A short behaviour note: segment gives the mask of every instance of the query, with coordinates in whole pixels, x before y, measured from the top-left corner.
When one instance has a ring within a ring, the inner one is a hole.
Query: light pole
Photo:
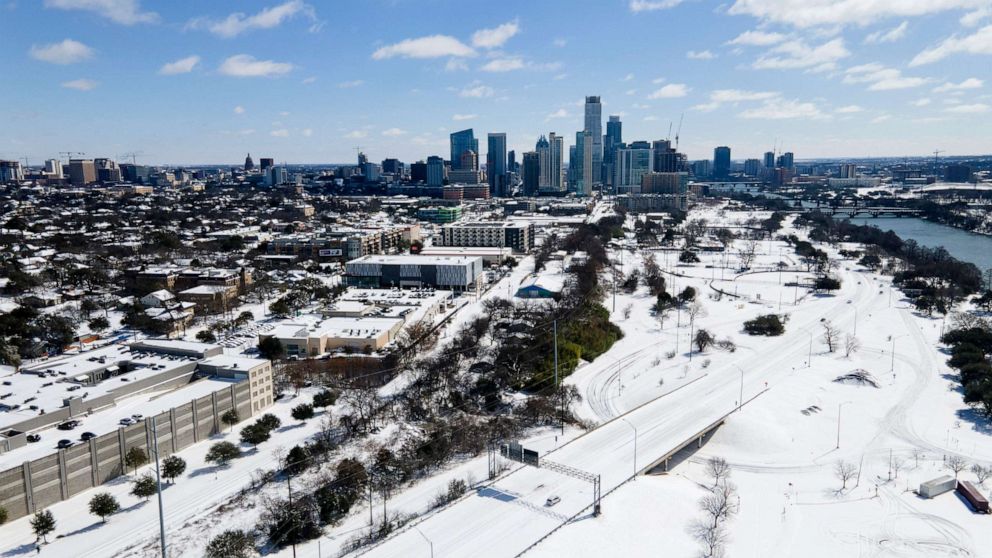
[[[808,331],[807,332],[810,337],[809,350],[808,355],[807,368],[810,368],[811,366],[812,347],[813,341],[813,336],[812,332]]]
[[[634,433],[634,460],[633,458],[634,466],[634,476],[636,476],[638,471],[637,466],[637,443],[638,433],[636,427],[625,418],[620,419],[627,424],[633,429]]]
[[[430,551],[430,558],[434,558],[434,554],[433,545],[432,541],[416,526],[412,526],[414,530],[416,530],[424,539],[429,545]]]
[[[841,411],[842,407],[846,404],[851,403],[851,401],[846,401],[839,404],[838,407],[837,432],[837,440],[836,449],[840,448],[841,424]]]
[[[735,364],[735,367],[737,367],[741,374],[740,391],[739,401],[737,409],[738,412],[740,410],[743,404],[743,396],[744,374],[744,370],[740,366]]]

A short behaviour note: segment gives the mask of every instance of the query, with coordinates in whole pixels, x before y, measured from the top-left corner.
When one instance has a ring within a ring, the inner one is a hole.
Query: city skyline
[[[0,94],[7,134],[0,144],[0,159],[29,159],[34,166],[62,151],[84,151],[90,159],[139,152],[139,163],[236,164],[248,151],[294,164],[353,161],[358,145],[374,162],[392,156],[407,162],[449,155],[449,133],[473,127],[476,138],[505,132],[507,151],[530,152],[541,134],[564,137],[566,150],[584,126],[584,98],[602,98],[601,127],[611,115],[621,115],[625,141],[666,139],[684,112],[680,149],[692,160],[711,158],[715,146],[730,145],[734,160],[759,157],[776,147],[807,157],[925,156],[940,148],[947,156],[992,152],[992,141],[983,131],[992,118],[992,99],[981,70],[992,55],[992,10],[976,0],[941,0],[925,6],[886,1],[823,8],[823,1],[796,5],[786,0],[739,0],[729,3],[632,0],[596,3],[572,13],[556,5],[515,2],[473,7],[474,19],[435,23],[431,15],[458,6],[452,2],[351,2],[332,8],[295,0],[204,6],[189,2],[166,4],[128,0],[49,0],[35,4],[8,2],[0,8],[9,24],[3,51],[13,78]],[[593,33],[588,21],[602,22]],[[390,25],[369,24],[370,17]]]

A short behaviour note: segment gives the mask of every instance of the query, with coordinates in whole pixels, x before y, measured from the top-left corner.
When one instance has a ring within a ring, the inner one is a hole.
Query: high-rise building
[[[764,167],[770,169],[775,167],[775,156],[774,152],[769,151],[764,153]]]
[[[427,164],[422,160],[411,164],[410,180],[413,182],[427,182]]]
[[[577,152],[581,152],[581,177],[577,186],[576,193],[581,196],[591,196],[593,185],[594,171],[594,164],[597,160],[594,155],[596,140],[592,133],[583,131],[580,135],[581,142],[578,141]]]
[[[82,186],[90,184],[97,181],[96,168],[93,160],[75,159],[71,159],[69,163],[69,173],[70,183],[75,186]]]
[[[7,182],[14,182],[23,180],[23,172],[19,161],[5,160],[0,160],[0,183]]]
[[[548,190],[550,183],[550,144],[545,136],[542,134],[536,143],[535,152],[537,154],[539,163],[539,178],[538,180],[539,188],[543,190]]]
[[[96,158],[93,162],[95,167],[97,180],[101,182],[120,182],[122,179],[121,173],[115,161],[108,158]]]
[[[359,151],[357,155],[357,166],[360,168],[364,167],[365,164],[368,163],[368,159],[364,152]]]
[[[467,150],[462,152],[460,159],[460,164],[456,170],[454,167],[454,162],[452,162],[453,170],[470,171],[478,171],[479,167],[478,160],[478,156],[476,152],[472,150]]]
[[[381,176],[381,169],[380,165],[370,162],[366,162],[362,167],[362,173],[366,182],[375,182],[380,180]]]
[[[260,170],[264,173],[268,169],[274,166],[274,158],[260,158],[259,162],[259,166]]]
[[[698,178],[709,177],[712,175],[712,165],[711,161],[707,160],[701,160],[695,161],[692,165],[692,171],[694,176]]]
[[[602,108],[599,96],[588,96],[585,98],[584,125],[583,132],[591,135],[590,148],[584,148],[584,154],[589,152],[592,156],[588,163],[583,161],[583,173],[584,188],[591,192],[593,184],[601,182],[603,157]],[[590,174],[585,174],[586,168],[590,169]]]
[[[486,171],[491,195],[496,196],[507,196],[508,194],[506,133],[489,133],[487,137],[487,166]]]
[[[63,167],[61,161],[57,159],[50,159],[45,162],[45,173],[51,175],[56,178],[61,178],[63,175]]]
[[[794,167],[794,156],[792,152],[785,152],[778,158],[777,167],[792,170]]]
[[[148,184],[150,180],[151,170],[149,167],[142,165],[138,165],[130,163],[122,163],[120,167],[123,180],[127,182],[141,184]]]
[[[479,154],[479,148],[478,141],[474,136],[474,130],[470,128],[468,129],[456,132],[450,134],[450,159],[452,170],[478,170],[476,169],[464,169],[461,165],[461,157],[464,152],[469,150]]]
[[[950,182],[960,183],[969,182],[972,180],[972,170],[971,166],[964,164],[948,164],[945,169],[945,181]]]
[[[581,171],[581,163],[578,146],[581,141],[581,132],[576,134],[576,144],[569,146],[569,158],[567,172],[567,190],[576,191]]]
[[[731,149],[726,146],[720,146],[714,149],[713,170],[713,178],[720,180],[727,179],[730,173],[731,159]]]
[[[653,171],[654,154],[653,150],[648,142],[640,141],[627,146],[616,149],[615,171],[613,181],[615,194],[641,193],[642,177]]]
[[[841,164],[839,168],[839,177],[844,179],[857,178],[857,165],[853,164]]]
[[[244,170],[246,171],[250,171],[254,169],[254,163],[250,155],[250,153],[248,153],[245,160],[244,165]]]
[[[671,145],[670,140],[657,140],[653,142],[651,147],[654,152],[654,168],[655,172],[685,172],[687,169],[687,158],[685,154],[677,152]]]
[[[507,173],[513,173],[517,172],[517,164],[516,159],[515,150],[510,150],[507,154]]]
[[[559,194],[566,192],[566,186],[562,181],[563,149],[563,137],[557,136],[554,132],[550,132],[548,141],[550,146],[549,161],[549,182],[548,191],[554,193]]]
[[[616,150],[622,143],[622,123],[619,115],[610,115],[608,121],[604,140],[603,167],[603,174],[602,181],[608,185],[612,186],[613,172],[616,156]]]
[[[759,175],[762,164],[762,161],[758,159],[746,159],[744,165],[744,171],[745,175],[755,177]]]
[[[667,172],[661,173],[656,172],[646,174],[642,177],[641,194],[685,195],[688,190],[688,184],[689,180],[688,173],[684,172]]]
[[[388,158],[383,160],[381,164],[382,172],[388,174],[396,175],[398,176],[403,174],[403,163],[399,160],[395,158]]]
[[[528,196],[533,196],[537,194],[539,190],[541,167],[540,155],[535,151],[533,152],[525,152],[523,156],[522,170],[524,195]]]
[[[444,160],[438,156],[429,156],[426,165],[426,182],[428,186],[442,186],[445,178],[445,169]]]

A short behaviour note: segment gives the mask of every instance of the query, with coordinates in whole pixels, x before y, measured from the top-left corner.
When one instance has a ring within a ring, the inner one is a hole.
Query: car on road
[[[142,414],[134,414],[130,416],[135,422],[139,422],[143,420],[144,420],[144,418]]]
[[[136,421],[132,418],[128,417],[125,417],[119,421],[119,424],[123,426],[127,426],[135,424]]]
[[[553,496],[548,497],[546,501],[546,507],[552,507],[559,503],[561,499],[560,498],[560,497],[556,495],[551,495]]]
[[[79,420],[69,420],[61,423],[57,425],[57,429],[62,430],[71,430],[75,428],[81,424]]]
[[[85,432],[80,436],[80,440],[86,442],[98,436],[94,432],[90,432]]]
[[[62,439],[58,441],[56,448],[59,449],[66,449],[72,446],[75,443],[71,440],[67,439]]]
[[[40,441],[42,437],[38,434],[28,434],[26,437],[27,442],[31,443],[35,443]]]

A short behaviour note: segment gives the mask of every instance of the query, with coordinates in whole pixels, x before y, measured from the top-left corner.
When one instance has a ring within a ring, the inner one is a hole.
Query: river
[[[954,257],[962,261],[973,263],[983,272],[992,267],[992,236],[975,234],[963,230],[916,218],[898,218],[888,217],[868,218],[859,217],[849,220],[854,224],[875,226],[884,231],[891,230],[904,240],[914,240],[920,245],[930,247],[943,247]]]

